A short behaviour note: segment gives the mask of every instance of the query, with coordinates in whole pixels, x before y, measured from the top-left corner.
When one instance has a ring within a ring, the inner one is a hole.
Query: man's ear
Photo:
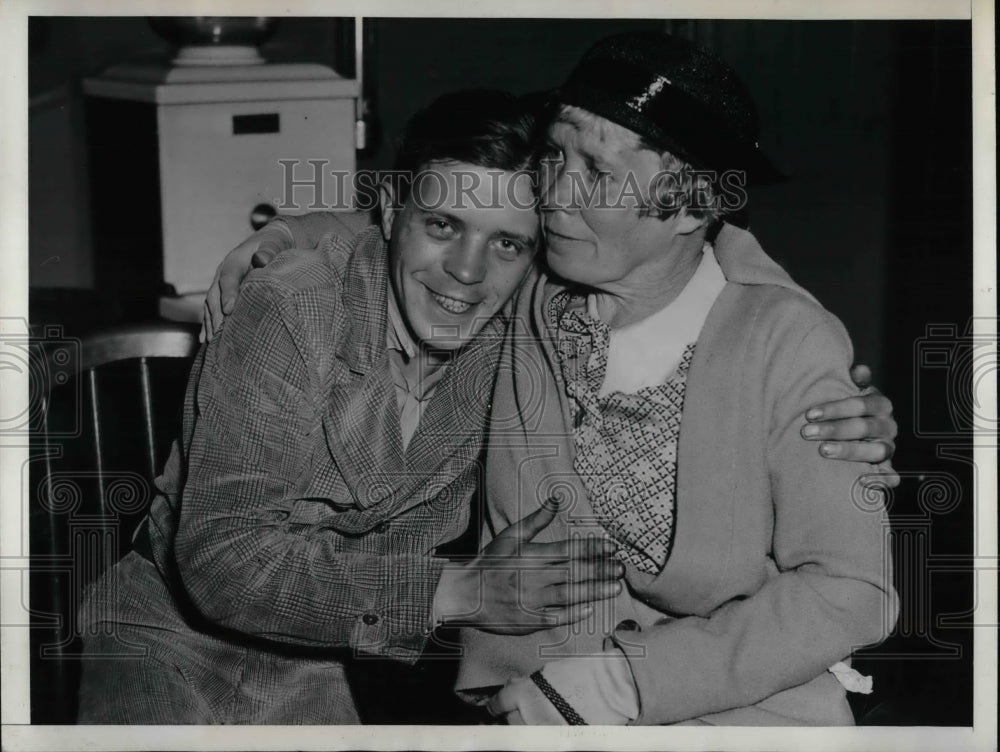
[[[395,201],[395,193],[391,181],[387,179],[381,182],[379,186],[379,200],[380,214],[379,219],[383,237],[387,242],[391,237],[393,224],[401,208],[397,207]]]

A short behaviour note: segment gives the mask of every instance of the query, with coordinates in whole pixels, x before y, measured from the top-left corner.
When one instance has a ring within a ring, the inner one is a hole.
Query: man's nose
[[[464,284],[470,285],[482,282],[485,277],[486,269],[486,244],[482,239],[470,238],[458,244],[449,252],[445,259],[444,268],[448,274]]]

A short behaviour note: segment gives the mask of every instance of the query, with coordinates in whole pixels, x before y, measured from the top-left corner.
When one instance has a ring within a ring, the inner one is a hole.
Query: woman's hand
[[[812,407],[806,413],[807,423],[801,431],[802,438],[812,441],[820,441],[819,451],[826,458],[877,464],[888,463],[895,451],[894,440],[899,430],[892,414],[892,402],[871,385],[871,371],[866,365],[858,365],[851,369],[852,380],[865,393]],[[889,464],[885,464],[876,477],[875,483],[895,488],[901,480]]]
[[[550,662],[542,669],[528,677],[520,677],[510,680],[487,704],[488,711],[495,716],[502,716],[509,725],[625,725],[639,716],[639,699],[633,676],[625,656],[620,649],[614,648],[601,655],[571,657]]]
[[[467,564],[446,569],[442,576],[434,602],[435,614],[442,623],[474,627],[491,633],[519,635],[578,621],[588,616],[593,610],[592,601],[615,597],[623,589],[619,579],[624,575],[624,566],[612,557],[616,546],[610,541],[597,538],[563,540],[550,543],[530,543],[531,539],[551,522],[555,515],[554,505],[548,504],[503,530],[480,552],[479,556]]]
[[[203,311],[202,328],[199,337],[202,342],[211,341],[221,328],[227,315],[231,312],[244,277],[251,269],[266,266],[274,256],[293,245],[293,237],[284,222],[272,222],[253,234],[229,252],[216,270],[212,283],[207,293]]]

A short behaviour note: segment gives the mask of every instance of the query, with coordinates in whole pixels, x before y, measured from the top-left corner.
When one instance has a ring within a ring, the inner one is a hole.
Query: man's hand
[[[596,538],[564,540],[550,543],[530,543],[531,539],[551,522],[556,510],[548,504],[502,531],[474,560],[463,566],[445,569],[435,597],[434,611],[443,623],[470,626],[492,633],[519,635],[578,621],[588,616],[593,610],[592,601],[615,597],[623,589],[619,580],[624,574],[624,566],[613,558],[615,546],[611,541]]]
[[[251,269],[266,266],[274,256],[293,245],[292,234],[282,222],[273,222],[259,230],[230,251],[216,270],[212,283],[207,293],[204,305],[202,327],[199,337],[202,342],[211,341],[221,328],[225,318],[232,310],[243,279]]]
[[[860,395],[822,404],[809,409],[806,413],[807,423],[800,434],[807,440],[820,441],[819,451],[826,458],[877,464],[885,462],[875,483],[895,487],[901,480],[888,463],[895,451],[894,440],[898,432],[898,426],[893,418],[891,401],[872,386],[870,369],[864,365],[858,365],[851,369],[852,380],[864,392]]]

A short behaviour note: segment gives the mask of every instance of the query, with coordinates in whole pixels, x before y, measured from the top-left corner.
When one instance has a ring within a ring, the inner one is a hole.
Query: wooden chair
[[[167,358],[192,358],[199,347],[196,330],[191,326],[162,322],[113,328],[90,336],[81,342],[76,375],[85,377],[89,409],[89,422],[93,439],[93,457],[97,480],[101,512],[106,515],[108,511],[104,473],[106,462],[102,440],[101,407],[98,389],[98,369],[113,363],[135,360],[144,427],[146,467],[150,480],[159,472],[150,373],[150,359]],[[45,395],[42,409],[45,436],[48,449],[48,413],[50,395]],[[49,483],[48,490],[51,495],[52,468],[50,463],[46,467]],[[50,372],[56,370],[53,364],[49,364]],[[47,461],[52,456],[46,453]]]
[[[41,398],[42,429],[40,453],[44,455],[44,479],[30,484],[37,497],[32,499],[30,529],[33,562],[38,562],[38,570],[32,573],[32,611],[36,615],[32,649],[32,723],[70,723],[74,721],[79,665],[77,610],[84,587],[118,559],[130,546],[132,530],[145,513],[154,492],[152,481],[159,473],[169,444],[180,425],[183,393],[191,360],[199,348],[196,326],[159,322],[110,328],[73,343],[43,344],[35,356],[41,359],[52,386]]]

